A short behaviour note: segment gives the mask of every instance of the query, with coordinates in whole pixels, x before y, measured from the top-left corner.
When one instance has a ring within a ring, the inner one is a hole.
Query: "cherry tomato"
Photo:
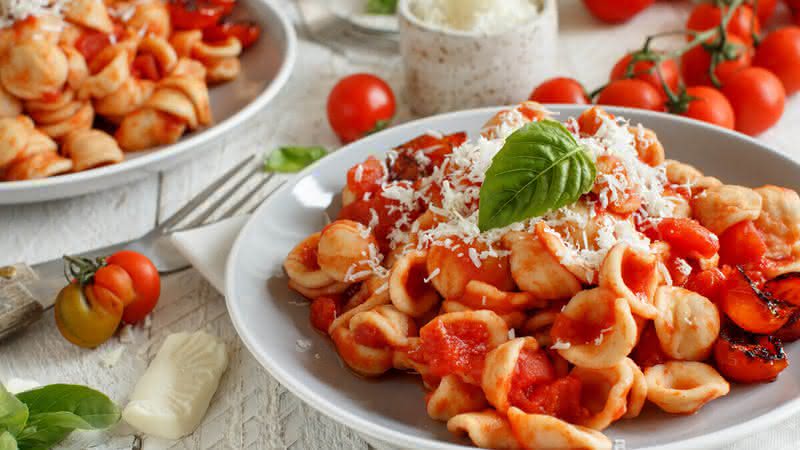
[[[706,86],[687,87],[686,93],[693,98],[688,102],[688,107],[685,112],[680,113],[680,115],[714,124],[729,129],[734,129],[735,123],[735,117],[733,109],[727,98],[718,90],[714,88]]]
[[[381,183],[386,176],[383,164],[373,156],[369,156],[364,162],[358,164],[350,169],[347,174],[347,188],[360,199],[365,193],[369,192],[373,193],[380,189]]]
[[[314,299],[310,307],[310,319],[313,326],[320,331],[327,334],[330,326],[337,317],[339,308],[338,302],[333,297],[319,297]]]
[[[768,70],[756,67],[751,67],[742,70],[730,76],[723,88],[723,93],[728,99],[733,107],[736,119],[736,130],[749,135],[758,135],[778,122],[783,113],[786,96],[784,88],[780,80]]]
[[[754,66],[762,67],[773,72],[781,81],[788,96],[800,90],[800,27],[793,26],[774,31],[763,40],[758,48],[753,62]]]
[[[531,94],[529,100],[547,104],[588,104],[590,101],[582,85],[575,79],[563,77],[558,77],[547,80],[538,86]]]
[[[797,310],[783,326],[773,335],[783,342],[793,342],[800,339],[800,310]]]
[[[760,233],[755,226],[752,221],[743,221],[725,230],[720,237],[720,264],[735,266],[740,265],[746,267],[754,267],[760,264],[767,250],[766,245]]]
[[[680,78],[678,65],[674,59],[668,59],[659,63],[658,67],[661,73],[661,77],[654,68],[655,63],[647,61],[638,61],[633,65],[631,78],[639,79],[648,82],[666,97],[666,94],[663,90],[662,77],[667,86],[674,92],[678,89]],[[611,72],[610,77],[610,81],[628,78],[628,69],[633,58],[633,54],[627,54],[616,63]]]
[[[788,273],[777,277],[767,282],[764,286],[764,290],[770,293],[773,297],[796,306],[800,306],[800,273]]]
[[[181,30],[202,29],[217,24],[222,17],[226,13],[228,6],[223,4],[217,4],[213,1],[201,1],[176,0],[168,3],[170,16],[172,24],[176,29]]]
[[[56,300],[54,310],[56,324],[63,337],[73,344],[86,348],[94,348],[106,341],[113,335],[119,325],[123,312],[124,305],[117,297],[109,296],[96,297],[93,289],[85,289],[77,283],[71,283],[60,291]]]
[[[652,238],[663,241],[669,244],[671,253],[676,257],[696,259],[711,258],[719,251],[719,241],[716,235],[694,220],[685,218],[665,218],[660,220],[656,226],[646,229],[644,233]]]
[[[741,328],[752,333],[763,334],[770,334],[781,328],[788,320],[795,309],[792,305],[783,302],[760,290],[741,267],[727,269],[726,274],[727,280],[720,296],[720,307],[732,321]]]
[[[624,22],[629,20],[640,12],[652,5],[655,0],[583,0],[587,8],[594,16],[603,21],[610,23],[615,23]]]
[[[721,290],[725,283],[726,278],[723,272],[717,268],[712,268],[700,271],[695,271],[690,275],[688,280],[684,287],[705,297],[715,303],[718,301]]]
[[[636,79],[623,79],[610,82],[601,92],[597,98],[597,104],[637,108],[658,111],[663,111],[664,107],[664,99],[662,93],[650,84],[644,81]]]
[[[711,54],[703,45],[699,45],[686,52],[681,58],[681,70],[685,83],[690,86],[714,86],[709,73],[712,60]],[[736,58],[717,63],[714,73],[718,81],[723,85],[732,74],[751,65],[752,55],[752,48],[736,35],[729,35],[724,52]]]
[[[207,42],[216,42],[223,41],[230,37],[236,37],[244,48],[252,46],[258,39],[260,35],[260,28],[256,25],[244,23],[225,23],[223,24],[216,24],[203,29],[203,40]]]
[[[395,113],[395,96],[387,83],[374,75],[363,73],[348,76],[339,81],[330,93],[327,103],[327,114],[330,125],[343,143],[349,143],[373,132],[383,129],[391,120]]]
[[[122,319],[126,323],[136,323],[144,319],[153,309],[156,305],[160,296],[160,277],[156,268],[148,258],[137,252],[125,250],[116,253],[106,259],[108,266],[118,266],[125,270],[133,281],[133,287],[136,294],[134,299],[126,305]]]
[[[777,6],[777,0],[748,0],[746,3],[756,7],[756,14],[759,20],[760,24],[766,24],[772,17],[774,13]]]
[[[788,366],[788,361],[780,340],[771,336],[758,336],[730,327],[725,327],[721,332],[714,346],[714,358],[718,369],[725,378],[744,383],[754,383],[772,381]]]
[[[757,17],[754,16],[752,8],[746,4],[736,9],[726,28],[728,33],[736,35],[749,45],[753,45],[753,36],[760,34],[760,24]],[[709,3],[701,3],[694,8],[687,22],[686,28],[693,31],[702,32],[719,26],[726,11],[727,7],[723,9],[717,7]],[[689,35],[689,39],[693,38]]]

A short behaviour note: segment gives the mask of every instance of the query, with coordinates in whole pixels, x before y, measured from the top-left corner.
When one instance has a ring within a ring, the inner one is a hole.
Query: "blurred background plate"
[[[296,38],[294,28],[282,11],[269,0],[240,0],[232,18],[253,22],[260,26],[262,34],[258,42],[244,52],[241,57],[242,72],[238,78],[231,82],[210,88],[211,105],[215,121],[213,126],[187,135],[175,144],[146,151],[126,154],[126,160],[121,163],[77,173],[36,180],[13,182],[0,182],[0,205],[37,202],[77,196],[106,189],[133,181],[163,170],[192,156],[194,151],[209,149],[214,139],[231,130],[258,112],[274,97],[289,79],[296,56]]]
[[[353,374],[340,360],[331,341],[312,327],[304,299],[289,289],[281,266],[286,255],[299,242],[326,225],[326,210],[337,213],[337,200],[349,168],[373,154],[379,154],[432,129],[447,133],[466,131],[474,138],[484,122],[499,109],[491,108],[445,114],[400,125],[353,143],[297,175],[257,210],[239,236],[228,259],[226,279],[226,302],[233,324],[248,349],[273,377],[312,407],[370,438],[402,448],[465,450],[469,444],[452,436],[442,423],[429,418],[425,409],[425,394],[418,376],[393,372],[373,381]],[[604,432],[612,439],[623,439],[625,448],[654,450],[715,448],[772,425],[800,409],[800,344],[789,344],[786,348],[791,364],[774,383],[744,386],[734,384],[729,395],[713,401],[692,416],[668,415],[649,404],[639,418],[617,422]],[[666,151],[667,157],[694,165],[708,175],[718,177],[726,183],[757,186],[769,183],[800,190],[799,165],[758,141],[738,133],[677,116],[640,110],[608,108],[610,112],[655,130]],[[560,120],[579,115],[585,106],[547,106],[558,114]]]
[[[366,9],[368,0],[329,0],[321,2],[327,4],[333,13],[359,27],[369,30],[381,32],[394,33],[399,32],[399,28],[397,15],[382,15],[366,14]]]

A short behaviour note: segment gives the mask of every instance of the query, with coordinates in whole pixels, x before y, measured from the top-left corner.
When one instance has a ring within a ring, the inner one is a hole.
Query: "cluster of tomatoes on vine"
[[[607,84],[589,94],[576,79],[560,77],[545,81],[532,92],[531,99],[542,103],[592,103],[671,112],[752,135],[760,134],[775,124],[783,114],[786,97],[800,90],[800,26],[787,26],[762,34],[762,24],[766,25],[774,15],[778,0],[713,0],[695,5],[686,23],[686,29],[648,36],[641,48],[623,56],[613,67]],[[613,23],[626,21],[652,4],[655,0],[583,0],[589,11],[602,20]],[[654,42],[661,38],[684,34],[687,43],[680,48],[669,50],[654,48]],[[787,5],[792,9],[796,22],[800,25],[800,0],[786,0]]]

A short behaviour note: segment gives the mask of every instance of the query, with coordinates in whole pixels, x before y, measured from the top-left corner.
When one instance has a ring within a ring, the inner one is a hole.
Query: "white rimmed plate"
[[[45,201],[82,195],[127,183],[165,169],[192,156],[197,150],[210,148],[209,142],[240,124],[262,109],[279,91],[289,79],[296,56],[296,35],[291,23],[281,10],[269,0],[240,0],[233,15],[233,19],[253,22],[261,27],[262,35],[258,42],[241,55],[242,72],[236,80],[210,89],[211,105],[216,123],[209,128],[187,135],[175,144],[147,151],[126,154],[126,161],[118,164],[81,172],[37,180],[13,182],[0,182],[0,205]]]
[[[296,243],[325,226],[325,210],[330,207],[344,184],[346,170],[370,155],[391,148],[429,130],[447,132],[468,131],[472,137],[497,108],[452,113],[408,123],[371,136],[346,147],[305,170],[277,192],[255,212],[235,243],[228,261],[226,279],[226,300],[233,323],[246,346],[269,373],[296,395],[323,413],[373,439],[404,448],[463,449],[469,442],[451,437],[443,423],[429,419],[425,411],[424,394],[418,376],[394,374],[375,380],[367,380],[353,374],[340,362],[330,341],[310,326],[307,306],[296,306],[303,299],[288,289],[281,267],[284,257]],[[666,414],[649,405],[638,419],[619,421],[606,431],[611,439],[624,439],[626,448],[669,449],[713,448],[740,438],[771,425],[800,410],[800,344],[790,344],[787,350],[792,363],[775,383],[733,387],[729,396],[713,401],[693,416],[675,416]],[[608,108],[611,112],[641,123],[656,131],[670,158],[687,162],[728,183],[756,186],[769,183],[800,189],[800,165],[757,141],[743,135],[679,117],[651,112]],[[562,119],[578,115],[584,108],[577,106],[552,106]],[[297,343],[312,343],[307,350]]]

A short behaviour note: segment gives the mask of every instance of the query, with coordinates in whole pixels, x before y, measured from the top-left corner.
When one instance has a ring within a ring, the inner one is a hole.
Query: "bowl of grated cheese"
[[[408,101],[414,114],[427,115],[467,108],[515,103],[526,99],[532,87],[553,75],[558,29],[556,0],[400,0],[398,7],[400,26],[400,48],[404,63]]]

